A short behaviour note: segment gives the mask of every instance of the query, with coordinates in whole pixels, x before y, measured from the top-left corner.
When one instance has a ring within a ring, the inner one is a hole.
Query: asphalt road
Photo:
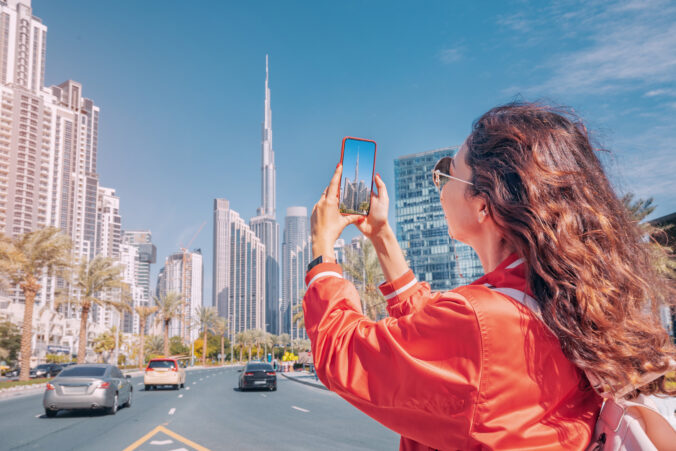
[[[120,409],[115,416],[100,413],[60,411],[56,418],[45,418],[42,406],[42,394],[0,400],[0,450],[146,450],[159,451],[183,449],[290,450],[316,449],[327,450],[398,450],[398,436],[360,412],[333,393],[278,377],[278,390],[274,392],[263,391],[239,392],[236,387],[239,375],[235,367],[188,371],[185,389],[143,391],[142,377],[133,378],[135,394],[132,407]]]

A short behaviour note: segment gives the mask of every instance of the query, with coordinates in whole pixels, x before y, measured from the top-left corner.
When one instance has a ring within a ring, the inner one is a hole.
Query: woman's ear
[[[484,200],[478,204],[478,213],[477,222],[481,224],[488,218],[488,207]]]

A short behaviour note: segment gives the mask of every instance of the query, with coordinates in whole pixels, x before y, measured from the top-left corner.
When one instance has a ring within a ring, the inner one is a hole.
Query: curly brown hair
[[[475,121],[467,141],[466,162],[471,169],[473,186],[467,188],[467,195],[484,197],[491,216],[503,233],[504,239],[516,248],[528,265],[527,282],[540,306],[544,322],[558,337],[565,355],[582,370],[600,381],[600,391],[621,397],[626,386],[637,388],[646,373],[666,371],[676,351],[659,319],[659,306],[673,303],[674,284],[657,272],[653,263],[654,256],[639,228],[613,190],[582,121],[570,110],[545,104],[517,102],[493,108]],[[667,388],[664,375],[639,390],[645,394],[661,393],[673,395],[676,391]]]

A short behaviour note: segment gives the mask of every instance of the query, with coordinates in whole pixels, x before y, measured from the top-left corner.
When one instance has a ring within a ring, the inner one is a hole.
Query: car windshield
[[[154,361],[150,361],[148,367],[151,368],[155,369],[160,368],[174,368],[175,366],[175,362],[170,360],[152,360]]]
[[[42,365],[38,365],[36,369],[46,369],[50,368],[51,365],[47,364],[40,364]]]
[[[268,364],[257,363],[255,364],[248,364],[246,368],[246,371],[273,371],[272,365]]]
[[[66,368],[59,373],[59,377],[99,377],[104,375],[106,368],[104,367],[90,367],[82,366],[80,367]]]

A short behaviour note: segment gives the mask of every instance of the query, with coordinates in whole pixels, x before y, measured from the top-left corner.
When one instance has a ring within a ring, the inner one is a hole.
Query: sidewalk
[[[316,378],[315,374],[307,371],[296,371],[290,372],[277,373],[283,376],[292,381],[304,384],[318,388],[328,390],[321,381]]]

